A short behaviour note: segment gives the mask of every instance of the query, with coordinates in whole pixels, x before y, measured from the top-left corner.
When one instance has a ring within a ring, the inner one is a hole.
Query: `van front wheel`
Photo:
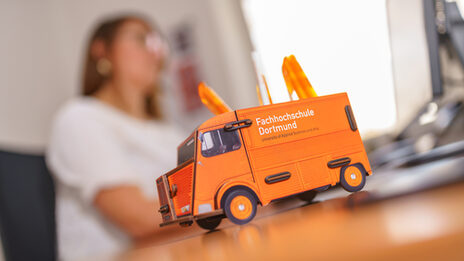
[[[222,220],[222,216],[216,216],[212,217],[209,217],[201,219],[196,220],[196,223],[202,228],[208,230],[213,230],[217,228],[221,222]]]
[[[340,173],[340,183],[343,188],[347,191],[351,192],[355,192],[359,191],[364,187],[366,180],[366,172],[364,168],[361,163],[357,163],[352,165],[342,167]]]
[[[229,220],[236,224],[241,225],[245,224],[249,222],[255,217],[257,209],[257,202],[254,196],[249,192],[240,188],[229,193],[226,197],[224,204],[224,211],[226,215]]]
[[[305,202],[311,203],[316,196],[317,195],[317,191],[311,190],[312,191],[308,191],[298,194],[297,196],[300,200],[307,201]]]

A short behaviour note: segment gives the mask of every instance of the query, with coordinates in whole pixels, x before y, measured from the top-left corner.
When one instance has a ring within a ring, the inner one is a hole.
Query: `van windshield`
[[[195,145],[195,132],[194,132],[186,139],[178,149],[178,153],[177,164],[180,165],[185,162],[193,158],[194,157]]]

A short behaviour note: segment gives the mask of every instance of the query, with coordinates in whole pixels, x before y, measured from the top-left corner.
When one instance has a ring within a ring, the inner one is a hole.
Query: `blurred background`
[[[196,82],[205,81],[216,90],[234,110],[257,105],[255,72],[251,52],[257,51],[274,100],[280,103],[288,99],[281,71],[283,56],[295,54],[318,93],[322,95],[344,91],[349,92],[363,137],[373,137],[386,132],[401,129],[432,96],[430,65],[422,11],[422,1],[370,1],[366,0],[317,2],[313,1],[259,1],[255,0],[233,1],[155,1],[115,1],[110,4],[105,1],[87,2],[50,1],[40,2],[3,0],[1,4],[2,33],[0,73],[1,89],[0,116],[3,123],[0,129],[0,146],[5,149],[37,153],[43,152],[53,114],[64,101],[78,94],[80,86],[85,45],[92,27],[102,17],[125,12],[143,13],[154,19],[169,42],[170,50],[169,69],[162,86],[163,112],[187,133],[211,115],[192,95],[187,84],[183,87],[180,67],[192,66],[192,86],[196,86]],[[459,68],[451,72],[456,74],[461,72]]]
[[[194,67],[192,81],[207,81],[233,108],[243,108],[257,104],[254,86],[255,82],[253,68],[250,55],[251,45],[241,10],[240,1],[131,1],[84,1],[80,2],[68,1],[46,1],[39,3],[31,1],[7,1],[1,1],[1,31],[3,35],[0,48],[1,66],[1,118],[5,121],[0,130],[0,143],[2,147],[27,152],[43,153],[52,117],[57,108],[67,99],[78,94],[80,86],[85,48],[91,30],[97,21],[105,16],[132,12],[145,14],[154,20],[168,39],[171,49],[170,63],[172,71],[165,81],[163,90],[164,110],[168,117],[183,127],[187,133],[210,116],[200,103],[190,102],[190,92],[179,84],[179,68],[190,64]]]
[[[0,0],[0,152],[0,173],[11,170],[7,165],[15,160],[27,171],[43,167],[43,157],[48,141],[52,119],[59,106],[79,93],[84,54],[90,30],[98,20],[105,16],[129,12],[142,13],[154,19],[168,41],[170,52],[168,64],[161,86],[162,110],[170,122],[178,127],[186,136],[197,126],[213,115],[199,102],[196,90],[199,81],[205,81],[234,109],[257,106],[255,63],[258,59],[261,69],[267,79],[274,102],[284,102],[289,100],[281,70],[283,57],[294,53],[319,96],[339,92],[348,92],[362,137],[374,167],[382,167],[398,159],[430,151],[440,146],[456,143],[464,138],[461,107],[464,90],[463,57],[464,53],[464,33],[460,31],[464,25],[458,9],[461,1],[385,0],[320,1],[284,0],[162,0],[105,1],[101,0],[59,1]],[[6,205],[8,189],[7,180],[2,178],[1,202]],[[23,201],[47,208],[47,200],[54,195],[46,195],[42,202]],[[444,5],[457,10],[445,17]],[[22,180],[31,184],[35,179],[31,174]],[[453,155],[462,152],[461,148],[451,151]],[[41,194],[40,188],[30,188],[35,190]],[[253,51],[258,58],[252,59]]]

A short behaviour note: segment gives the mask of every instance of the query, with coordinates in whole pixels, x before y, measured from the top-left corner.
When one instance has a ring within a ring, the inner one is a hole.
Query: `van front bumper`
[[[160,224],[160,228],[161,227],[173,224],[178,223],[181,225],[188,225],[192,224],[194,220],[197,220],[215,216],[220,216],[224,215],[224,211],[221,209],[217,210],[215,210],[210,212],[201,214],[194,216],[193,215],[183,216],[178,218],[174,216],[174,218],[168,221],[166,221]]]

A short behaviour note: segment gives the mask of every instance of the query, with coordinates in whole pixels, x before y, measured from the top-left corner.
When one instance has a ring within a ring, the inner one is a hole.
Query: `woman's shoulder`
[[[69,100],[62,105],[55,115],[52,128],[52,135],[56,135],[60,133],[64,133],[69,136],[76,132],[83,133],[87,133],[107,135],[111,134],[117,136],[121,139],[154,139],[159,140],[162,136],[162,139],[173,139],[177,141],[180,135],[178,129],[166,122],[156,120],[142,120],[131,117],[111,107],[92,97],[76,97]]]
[[[90,124],[95,123],[100,121],[96,120],[101,116],[102,112],[98,105],[94,99],[96,98],[86,97],[76,97],[67,101],[59,108],[54,117],[54,127],[61,126],[78,126],[84,124]]]
[[[104,143],[109,145],[118,143],[113,127],[109,121],[105,119],[105,111],[102,111],[92,98],[80,97],[76,97],[67,101],[59,108],[54,117],[50,131],[48,152],[60,150],[61,151],[72,146],[73,150],[81,145],[87,147],[92,146],[96,144],[100,145]]]

